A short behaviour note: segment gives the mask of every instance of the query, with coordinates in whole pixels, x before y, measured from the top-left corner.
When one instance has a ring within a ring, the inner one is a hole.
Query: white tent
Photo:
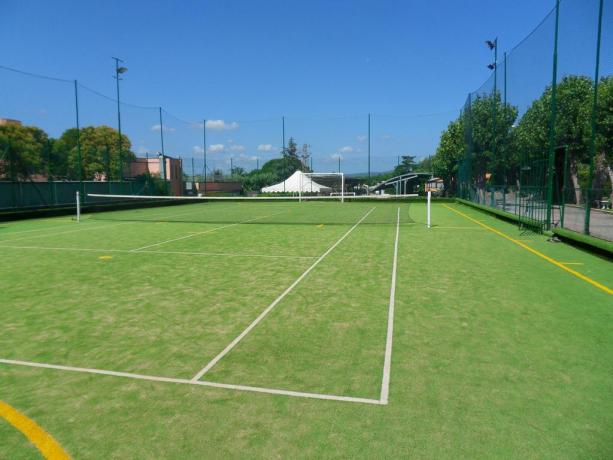
[[[295,171],[291,176],[284,181],[261,189],[262,193],[288,192],[292,193],[296,193],[300,192],[300,188],[302,184],[302,192],[329,193],[333,190],[329,187],[324,186],[313,181],[311,178],[300,171]]]

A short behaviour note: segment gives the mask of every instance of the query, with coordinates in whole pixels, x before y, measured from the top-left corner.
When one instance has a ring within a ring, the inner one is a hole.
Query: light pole
[[[286,190],[286,176],[285,178],[287,166],[286,159],[285,135],[285,116],[283,116],[282,119],[282,136],[283,148],[282,152],[283,158],[283,175],[284,179],[283,183],[284,193]]]
[[[371,129],[371,115],[369,112],[368,117],[368,132],[367,136],[368,146],[368,185],[370,185],[371,175],[371,139],[370,135]]]
[[[119,180],[122,181],[123,177],[123,166],[122,143],[121,119],[120,110],[120,96],[119,81],[121,80],[120,75],[127,72],[127,68],[119,65],[120,61],[122,64],[124,60],[114,57],[111,58],[115,60],[115,75],[116,83],[117,105],[118,129],[118,148],[119,170]]]
[[[493,114],[493,123],[492,152],[495,164],[497,160],[496,160],[497,116],[497,51],[498,49],[497,38],[495,38],[494,41],[487,40],[486,44],[490,50],[493,50],[494,54],[494,61],[486,67],[494,71],[494,84],[492,101],[493,107],[492,106]]]
[[[203,122],[203,157],[204,163],[203,170],[204,190],[203,188],[204,195],[206,195],[207,173],[207,156],[206,152],[207,148],[206,133],[206,119],[204,119]]]

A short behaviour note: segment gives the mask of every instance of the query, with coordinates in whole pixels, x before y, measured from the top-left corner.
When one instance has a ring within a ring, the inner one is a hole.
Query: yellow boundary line
[[[71,457],[67,454],[56,440],[49,434],[45,431],[35,422],[8,404],[0,400],[0,417],[5,419],[10,424],[24,435],[40,452],[46,459],[53,460],[69,460]]]
[[[606,286],[570,268],[564,264],[530,247],[519,240],[513,238],[505,233],[487,225],[471,217],[466,214],[451,207],[443,203],[443,206],[455,213],[485,228],[514,243],[532,253],[540,257],[554,265],[562,269],[580,279],[592,285],[608,294],[613,295],[613,290]]]

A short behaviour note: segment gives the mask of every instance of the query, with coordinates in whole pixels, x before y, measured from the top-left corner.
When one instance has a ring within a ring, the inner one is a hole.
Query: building
[[[5,118],[0,118],[0,126],[12,125],[21,126],[22,124],[22,122],[18,120]]]
[[[170,182],[170,190],[172,195],[179,196],[183,194],[183,177],[182,164],[181,160],[168,156],[164,156],[160,154],[157,158],[137,158],[133,160],[130,165],[130,177],[136,177],[147,173],[164,179]]]
[[[424,191],[426,192],[430,191],[433,195],[438,196],[442,195],[445,189],[443,179],[437,177],[433,177],[428,180],[425,183]]]
[[[195,184],[197,193],[202,196],[209,195],[237,195],[241,193],[242,189],[242,183],[238,181],[227,181],[221,182],[215,181],[211,182],[207,181],[206,183],[202,182],[198,182]]]

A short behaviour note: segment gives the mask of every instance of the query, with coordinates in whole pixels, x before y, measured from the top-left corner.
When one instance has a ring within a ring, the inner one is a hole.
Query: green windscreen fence
[[[0,66],[0,211],[6,211],[37,208],[74,206],[78,190],[84,198],[90,193],[141,194],[167,194],[168,187],[164,178],[154,176],[159,169],[159,116],[159,109],[123,104],[77,82],[35,74]],[[118,110],[121,117],[123,129],[120,137],[118,127]]]
[[[517,46],[504,53],[498,41],[492,40],[492,74],[482,86],[469,94],[458,119],[451,123],[443,135],[443,140],[456,139],[454,152],[447,152],[445,144],[441,143],[434,161],[436,171],[443,175],[457,196],[488,206],[514,213],[522,226],[538,230],[560,227],[613,241],[612,185],[613,179],[613,52],[613,2],[609,0],[561,0]],[[452,161],[446,160],[445,154],[454,157]]]

